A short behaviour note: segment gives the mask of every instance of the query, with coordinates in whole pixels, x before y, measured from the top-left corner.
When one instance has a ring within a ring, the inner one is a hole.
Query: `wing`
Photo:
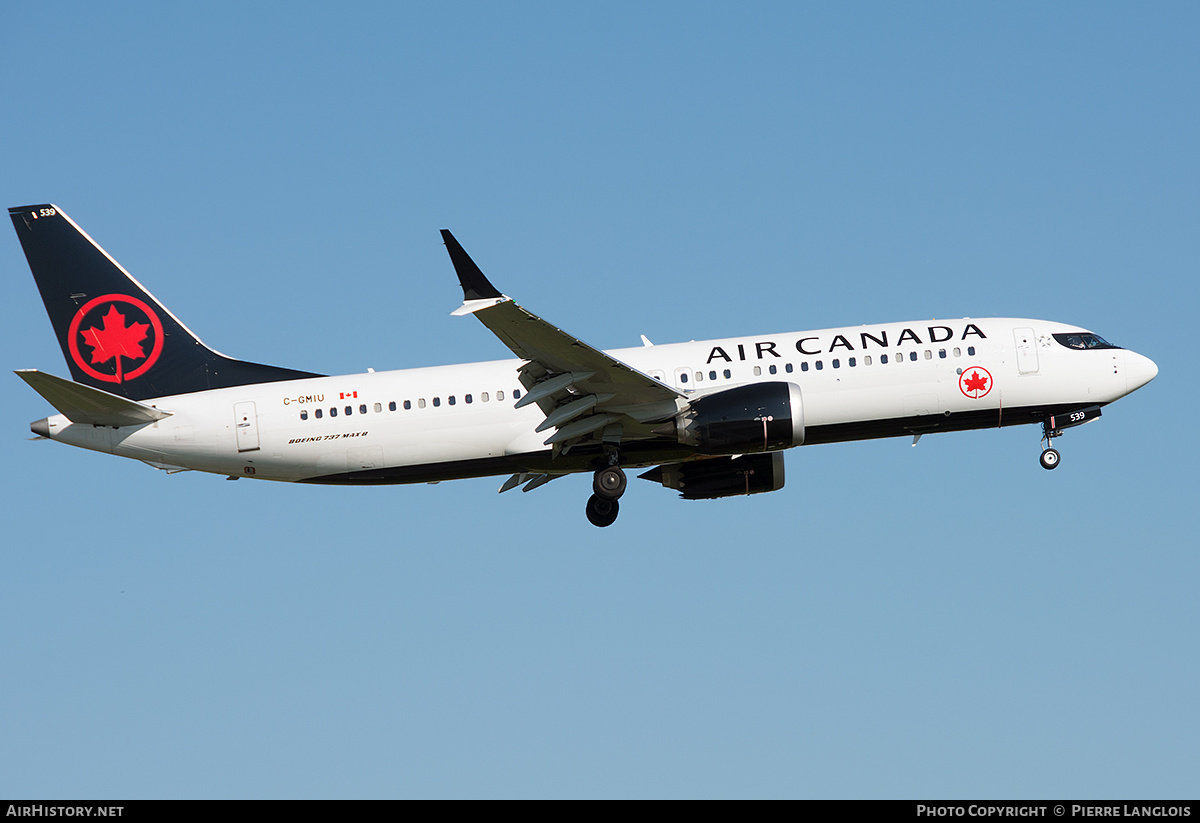
[[[519,369],[521,381],[528,392],[514,405],[518,408],[536,403],[547,417],[536,430],[550,432],[544,443],[565,450],[580,443],[598,441],[607,445],[619,445],[623,440],[655,438],[652,426],[676,414],[685,400],[685,395],[574,337],[519,306],[495,288],[448,230],[441,232],[464,293],[464,302],[454,315],[473,314],[525,363]]]

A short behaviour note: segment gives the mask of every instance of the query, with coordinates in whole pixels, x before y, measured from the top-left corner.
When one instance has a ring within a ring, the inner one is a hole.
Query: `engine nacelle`
[[[679,491],[684,499],[710,499],[775,491],[784,486],[784,456],[780,451],[768,454],[756,454],[737,457],[717,457],[660,466],[638,476]]]
[[[655,431],[673,435],[682,443],[703,454],[724,455],[774,451],[800,445],[804,442],[804,418],[800,386],[786,382],[769,382],[741,386],[696,398],[668,426]]]

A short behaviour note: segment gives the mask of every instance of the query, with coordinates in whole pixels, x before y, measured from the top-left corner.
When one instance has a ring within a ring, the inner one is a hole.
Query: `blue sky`
[[[384,489],[302,487],[157,472],[142,464],[25,438],[50,407],[13,376],[0,409],[4,541],[0,557],[0,797],[658,796],[919,797],[1195,797],[1200,680],[1195,437],[1197,268],[1200,13],[1194,4],[486,4],[9,4],[0,14],[5,206],[55,201],[210,345],[232,356],[332,374],[500,358],[508,352],[475,320],[448,316],[461,298],[437,231],[448,226],[502,291],[595,346],[612,347],[864,323],[969,316],[1023,316],[1077,323],[1156,360],[1160,377],[1060,441],[1061,468],[1040,470],[1036,427],[796,449],[787,455],[787,487],[772,495],[694,503],[643,481],[632,482],[616,526],[598,531],[583,519],[587,477],[499,497],[497,478]],[[0,338],[9,366],[68,374],[15,236],[0,245],[9,296]]]

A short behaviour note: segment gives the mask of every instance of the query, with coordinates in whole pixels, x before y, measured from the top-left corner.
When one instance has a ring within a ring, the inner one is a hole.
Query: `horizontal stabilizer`
[[[42,396],[56,409],[74,423],[120,427],[147,424],[170,416],[172,412],[167,412],[139,402],[35,370],[17,370],[16,374]]]

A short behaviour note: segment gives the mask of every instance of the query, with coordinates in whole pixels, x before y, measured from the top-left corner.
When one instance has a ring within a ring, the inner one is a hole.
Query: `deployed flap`
[[[171,413],[91,387],[76,383],[36,370],[20,370],[14,372],[73,423],[121,427],[146,424],[168,417]]]

